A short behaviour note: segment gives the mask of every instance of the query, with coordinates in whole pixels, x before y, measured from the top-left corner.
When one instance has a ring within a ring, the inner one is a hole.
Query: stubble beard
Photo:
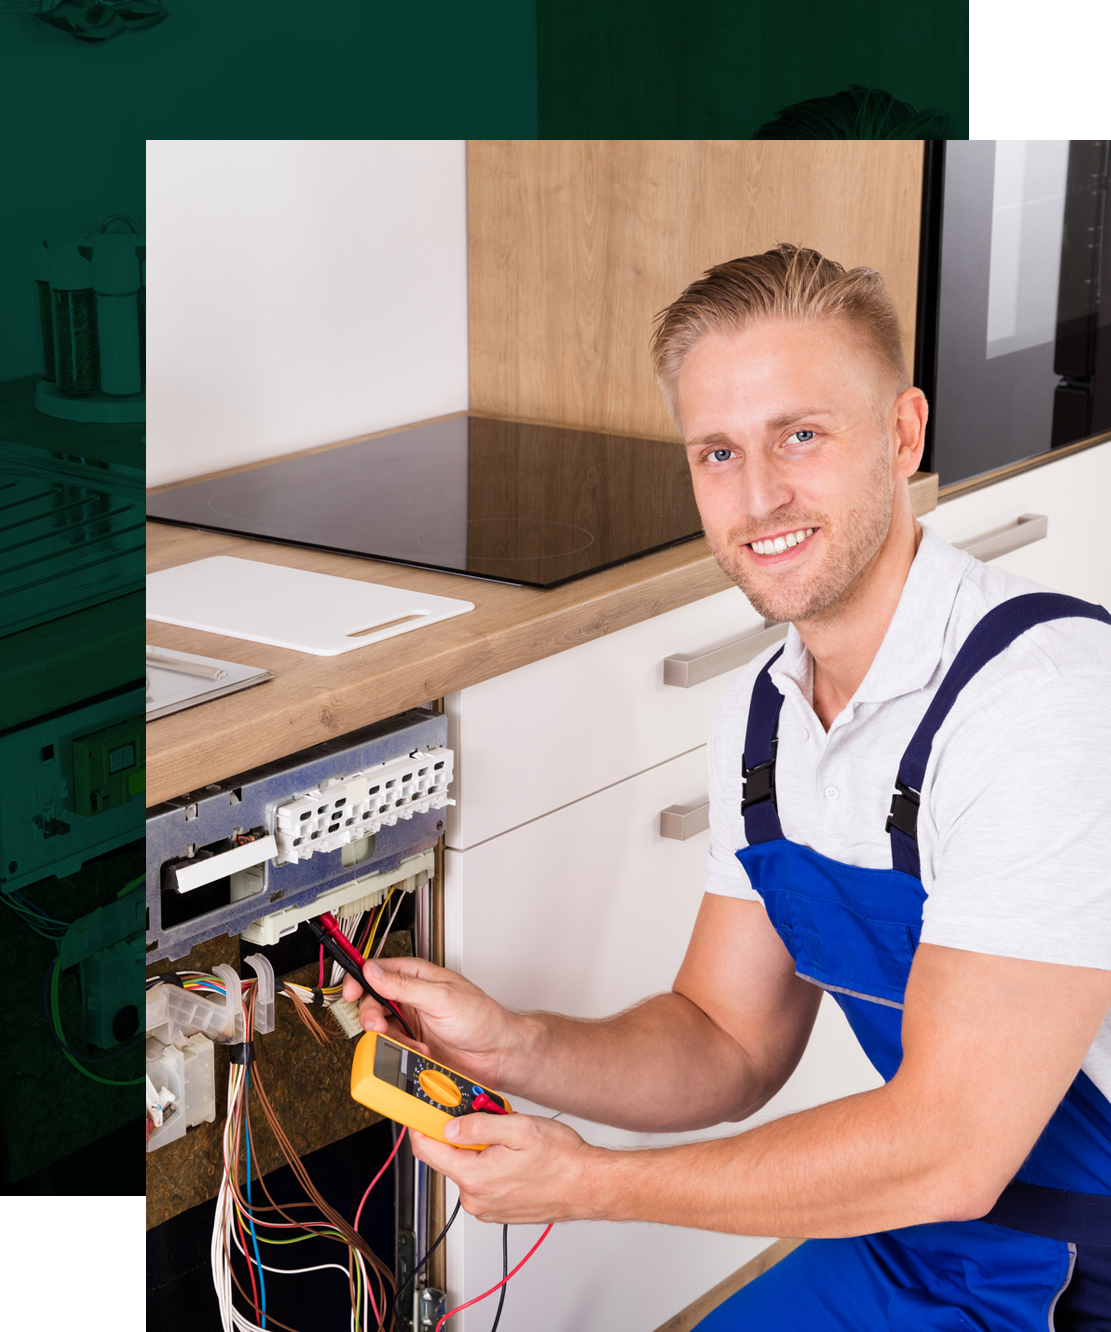
[[[783,509],[759,528],[735,529],[727,534],[724,544],[709,532],[705,536],[718,563],[765,619],[779,622],[830,621],[842,615],[855,600],[865,582],[864,576],[883,546],[890,530],[893,508],[893,495],[888,460],[881,455],[857,504],[838,528],[832,525],[827,515]],[[786,571],[779,577],[774,566],[765,570],[754,566],[747,552],[740,548],[770,529],[804,530],[820,527],[825,548],[820,565],[812,571]]]

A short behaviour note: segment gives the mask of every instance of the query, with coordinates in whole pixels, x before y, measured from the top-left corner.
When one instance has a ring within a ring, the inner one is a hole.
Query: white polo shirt
[[[917,832],[924,889],[922,941],[982,953],[1111,970],[1111,625],[1073,617],[1034,627],[985,666],[964,689],[935,737],[921,795]],[[892,621],[868,674],[827,733],[812,708],[812,658],[792,626],[770,678],[786,699],[780,715],[776,768],[777,808],[785,837],[840,862],[867,868],[892,868],[890,838],[885,829],[900,758],[949,666],[969,633],[988,610],[1017,595],[1046,588],[973,559],[926,528]],[[720,703],[709,741],[710,839],[707,892],[759,900],[734,852],[746,844],[741,807],[743,747],[752,685],[774,648],[744,668]],[[1083,1062],[1084,1071],[1111,1100],[1111,1014]]]

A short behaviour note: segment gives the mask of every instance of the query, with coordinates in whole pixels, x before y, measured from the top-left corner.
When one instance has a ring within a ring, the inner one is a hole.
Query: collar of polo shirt
[[[914,559],[894,615],[870,669],[849,704],[834,723],[834,728],[851,720],[855,704],[883,702],[926,687],[941,665],[945,634],[960,582],[973,557],[952,547],[924,525],[922,540]],[[785,641],[783,653],[771,673],[771,679],[785,696],[797,691],[810,704],[812,697],[812,657],[792,624]]]

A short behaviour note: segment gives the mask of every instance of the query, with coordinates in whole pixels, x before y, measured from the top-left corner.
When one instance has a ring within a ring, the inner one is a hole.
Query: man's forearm
[[[506,1062],[503,1090],[580,1117],[635,1131],[667,1132],[703,1127],[751,1114],[776,1089],[763,1087],[752,1062],[742,1047],[688,1000],[675,993],[658,995],[617,1016],[598,1020],[583,1020],[543,1013],[519,1015],[515,1027],[518,1044]]]
[[[983,1179],[969,1153],[950,1141],[934,1115],[916,1115],[901,1101],[899,1089],[889,1085],[801,1112],[728,1138],[668,1148],[623,1152],[595,1149],[590,1175],[591,1216],[611,1220],[646,1220],[736,1234],[799,1237],[851,1236],[897,1227],[983,1215],[994,1202],[993,1181]]]

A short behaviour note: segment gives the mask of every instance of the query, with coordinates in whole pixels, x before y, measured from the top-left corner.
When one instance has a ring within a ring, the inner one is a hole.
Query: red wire
[[[321,943],[319,958],[319,975],[318,988],[322,990],[324,986],[324,947]]]
[[[507,1276],[481,1295],[453,1308],[436,1322],[435,1332],[440,1332],[446,1322],[457,1313],[468,1307],[485,1299],[497,1291],[512,1278],[536,1251],[552,1229],[552,1224],[549,1224],[533,1246],[521,1261],[509,1272]]]
[[[362,1210],[371,1191],[390,1165],[400,1146],[407,1128],[402,1127],[390,1155],[378,1173],[367,1187],[356,1213],[353,1228],[357,1231]]]
[[[250,1256],[238,1210],[236,1208],[236,1219],[241,1239],[244,1255],[247,1261],[248,1271],[251,1283],[254,1306],[256,1318],[260,1318],[261,1312],[259,1302],[257,1286],[255,1280],[252,1260]]]

